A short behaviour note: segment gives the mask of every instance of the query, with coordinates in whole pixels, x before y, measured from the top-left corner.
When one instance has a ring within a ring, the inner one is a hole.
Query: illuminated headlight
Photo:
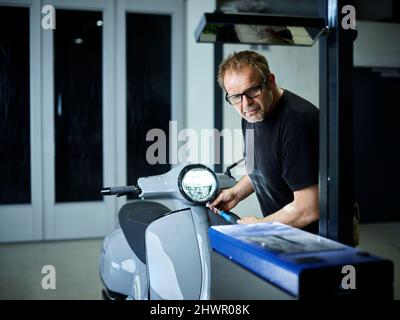
[[[218,190],[218,180],[215,174],[212,170],[205,166],[200,164],[187,165],[187,166],[183,168],[179,175],[178,179],[178,183],[179,189],[183,196],[188,200],[194,203],[199,204],[204,204],[208,202],[215,197]]]

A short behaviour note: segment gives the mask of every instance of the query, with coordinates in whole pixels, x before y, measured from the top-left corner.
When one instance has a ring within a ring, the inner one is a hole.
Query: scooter
[[[209,300],[211,291],[210,248],[207,231],[210,225],[235,223],[240,217],[231,212],[218,212],[218,216],[207,208],[206,204],[215,198],[221,190],[232,187],[237,181],[232,177],[230,170],[244,160],[242,159],[227,168],[224,174],[220,174],[201,164],[177,165],[165,174],[139,178],[136,186],[114,187],[106,187],[101,190],[103,196],[137,194],[141,200],[135,200],[125,203],[119,213],[120,228],[105,237],[102,247],[99,264],[100,277],[104,288],[102,292],[104,299],[158,300],[162,299]]]

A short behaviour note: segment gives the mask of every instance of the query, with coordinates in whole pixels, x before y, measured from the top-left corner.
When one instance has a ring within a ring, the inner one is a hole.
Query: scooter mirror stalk
[[[232,169],[241,163],[246,159],[243,158],[241,159],[227,167],[224,173],[224,175],[229,176],[227,177],[233,178],[232,174],[231,173],[231,169]]]

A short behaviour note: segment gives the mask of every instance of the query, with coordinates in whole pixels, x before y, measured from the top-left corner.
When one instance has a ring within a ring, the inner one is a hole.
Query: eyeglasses
[[[245,90],[243,93],[239,94],[228,95],[228,93],[226,93],[225,98],[226,101],[232,105],[238,104],[242,102],[244,94],[249,99],[255,98],[263,93],[262,90],[264,86],[265,88],[266,83],[265,78],[262,83],[260,85],[256,86],[250,88]]]

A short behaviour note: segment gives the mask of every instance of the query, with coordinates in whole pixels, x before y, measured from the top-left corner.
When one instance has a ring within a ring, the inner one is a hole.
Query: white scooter
[[[204,205],[216,197],[220,190],[232,187],[236,182],[229,170],[244,160],[242,159],[227,168],[224,174],[217,174],[206,166],[199,164],[179,165],[162,175],[139,178],[136,186],[102,188],[102,195],[125,195],[131,193],[138,194],[141,200],[130,201],[123,206],[118,214],[121,228],[114,231],[104,239],[99,262],[100,277],[104,285],[103,299],[126,299],[143,300],[152,299],[197,300],[210,299],[210,249],[207,230],[210,225],[234,223],[241,218],[230,212],[221,212],[219,217]]]

